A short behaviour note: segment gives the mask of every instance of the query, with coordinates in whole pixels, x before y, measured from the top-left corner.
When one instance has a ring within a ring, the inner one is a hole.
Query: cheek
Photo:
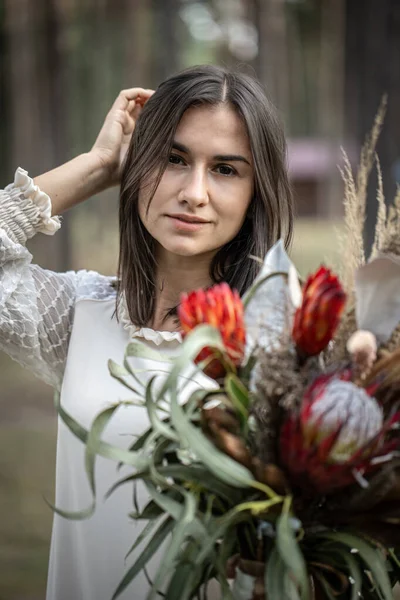
[[[155,190],[155,186],[157,181],[157,173],[153,173],[150,175],[141,182],[141,184],[138,196],[138,207],[140,218],[144,221],[149,219],[151,214],[154,209],[154,205],[157,204],[157,199],[159,195],[159,191],[164,177],[164,175],[162,176],[161,181]]]
[[[162,212],[162,209],[165,203],[165,198],[168,197],[168,189],[167,184],[168,182],[165,171],[156,189],[154,189],[155,179],[152,180],[140,190],[138,200],[139,213],[142,220],[145,221],[152,221],[156,217],[158,213]]]
[[[249,190],[247,189],[243,190],[243,194],[232,196],[229,199],[220,209],[220,214],[223,218],[223,221],[232,228],[239,230],[246,217],[253,197],[249,195]],[[247,197],[247,201],[243,199]]]

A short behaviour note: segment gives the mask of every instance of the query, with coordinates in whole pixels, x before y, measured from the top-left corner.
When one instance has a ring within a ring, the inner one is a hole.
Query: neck
[[[210,257],[181,257],[170,256],[163,257],[158,262],[158,266],[156,278],[157,288],[156,295],[155,310],[153,318],[150,326],[157,330],[177,330],[178,326],[174,317],[169,318],[165,318],[166,313],[172,308],[179,304],[181,294],[196,289],[208,287],[212,284],[209,273]]]

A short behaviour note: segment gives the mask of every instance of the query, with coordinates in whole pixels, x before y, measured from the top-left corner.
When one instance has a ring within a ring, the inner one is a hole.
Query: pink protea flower
[[[280,458],[288,473],[289,479],[293,485],[316,491],[322,494],[327,494],[351,484],[357,480],[363,483],[365,476],[376,468],[377,459],[383,457],[399,446],[400,440],[395,438],[389,439],[388,434],[394,424],[399,421],[400,413],[396,413],[389,420],[384,421],[383,411],[376,399],[369,394],[370,390],[359,387],[350,381],[350,372],[347,370],[340,373],[318,376],[308,388],[303,396],[299,412],[295,414],[289,414],[280,431]]]

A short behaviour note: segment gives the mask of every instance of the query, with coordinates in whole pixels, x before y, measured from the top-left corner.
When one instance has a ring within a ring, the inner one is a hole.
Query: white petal
[[[400,321],[400,258],[394,255],[382,254],[369,263],[358,269],[355,274],[356,310],[356,316],[359,329],[367,330],[373,333],[381,344],[386,341]]]
[[[301,291],[295,268],[289,258],[284,248],[283,240],[279,240],[269,251],[265,257],[262,268],[253,285],[244,297],[244,301],[258,282],[269,275],[279,271],[288,275],[289,283],[287,279],[279,276],[272,277],[259,286],[245,310],[245,319],[247,339],[247,354],[256,346],[269,349],[280,337],[291,322],[294,309],[298,304]]]

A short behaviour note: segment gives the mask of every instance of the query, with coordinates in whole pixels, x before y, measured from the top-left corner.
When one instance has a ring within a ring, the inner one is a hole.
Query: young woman
[[[292,203],[285,162],[285,139],[274,111],[259,85],[250,77],[210,65],[188,69],[162,83],[155,93],[139,88],[122,91],[116,100],[91,151],[50,172],[32,180],[24,170],[17,169],[15,180],[0,195],[0,348],[60,391],[62,406],[87,428],[101,409],[131,396],[107,373],[108,358],[121,363],[125,348],[132,337],[165,353],[174,354],[181,341],[175,310],[182,292],[224,281],[243,294],[257,275],[258,265],[250,256],[263,257],[270,246],[281,236],[289,243],[292,227]],[[98,507],[90,520],[70,521],[55,515],[51,547],[47,600],[109,600],[124,574],[125,556],[141,529],[127,516],[132,510],[132,491],[125,485],[104,502],[105,491],[124,473],[117,473],[115,464],[99,457],[96,469]],[[60,225],[57,215],[120,180],[120,252],[118,280],[92,272],[51,273],[31,264],[31,256],[25,246],[26,240],[39,232],[53,235]],[[78,511],[91,503],[91,497],[84,469],[84,447],[60,421],[58,428],[56,479],[56,506],[69,511]],[[143,410],[132,405],[120,407],[104,433],[104,440],[126,448],[147,425]],[[140,575],[120,598],[142,600],[149,589],[145,576]],[[166,368],[136,357],[132,365],[139,368]],[[205,377],[194,385],[210,385]],[[121,177],[120,166],[129,142]],[[134,560],[137,552],[126,561],[127,568]]]

